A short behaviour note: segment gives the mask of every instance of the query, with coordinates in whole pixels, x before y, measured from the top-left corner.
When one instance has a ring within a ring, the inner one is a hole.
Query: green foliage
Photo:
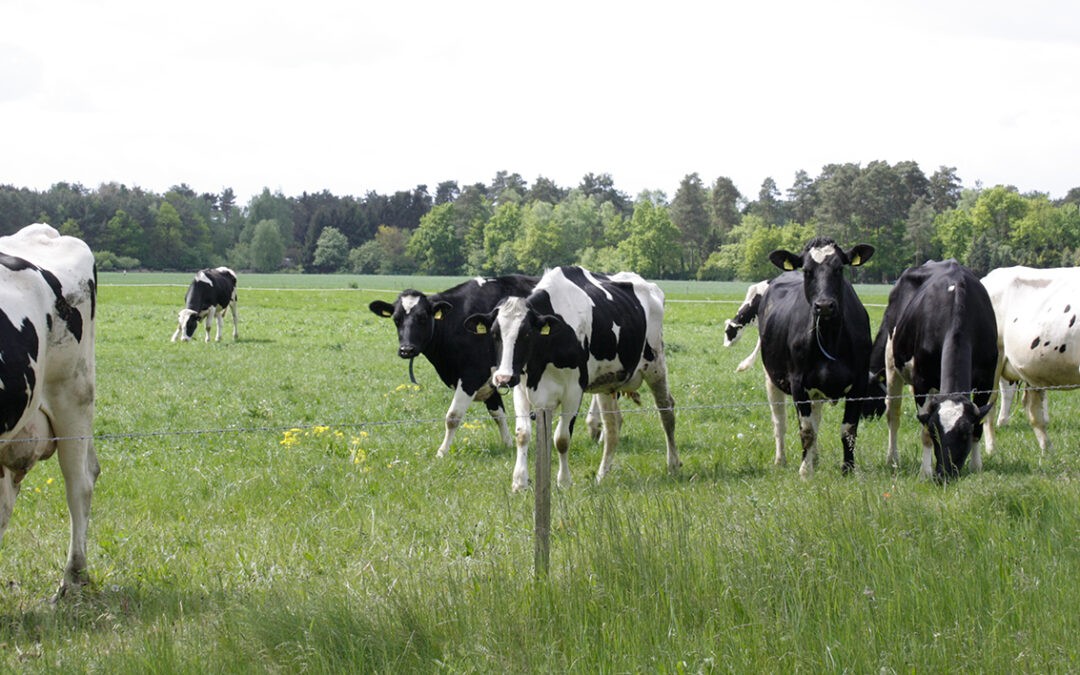
[[[126,256],[120,256],[110,251],[95,251],[94,256],[98,270],[102,272],[108,271],[127,270],[133,270],[140,267],[140,262],[138,259]]]
[[[417,262],[418,270],[428,274],[458,274],[461,270],[463,261],[462,242],[457,235],[457,221],[453,202],[435,206],[421,218],[420,225],[412,234],[406,248],[406,253]]]
[[[285,248],[280,232],[280,227],[275,220],[263,220],[256,224],[249,251],[251,267],[258,272],[272,272],[281,269]]]
[[[341,271],[345,267],[349,254],[348,240],[340,231],[332,227],[327,227],[322,230],[317,243],[313,260],[314,268],[319,271],[332,273]]]

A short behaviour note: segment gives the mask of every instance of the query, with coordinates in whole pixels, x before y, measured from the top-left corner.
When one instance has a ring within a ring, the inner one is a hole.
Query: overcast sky
[[[865,2],[860,0],[597,2],[326,0],[243,2],[192,0],[167,4],[144,0],[0,0],[0,183],[43,190],[60,180],[92,187],[112,181],[160,192],[182,182],[203,193],[232,187],[242,203],[266,186],[290,196],[327,189],[338,195],[393,192],[450,180],[488,183],[500,169],[519,173],[530,185],[540,174],[567,188],[578,185],[584,173],[608,173],[630,197],[647,188],[673,196],[682,177],[695,171],[706,184],[727,175],[746,196],[755,196],[767,176],[785,191],[800,168],[814,177],[828,163],[915,160],[929,177],[940,165],[955,167],[965,186],[1007,184],[1060,197],[1080,183],[1080,5],[1070,0]]]

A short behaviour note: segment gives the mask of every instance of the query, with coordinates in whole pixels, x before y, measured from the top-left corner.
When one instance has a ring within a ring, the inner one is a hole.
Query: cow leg
[[[1012,382],[1002,379],[1000,382],[1000,401],[1001,401],[996,424],[1000,427],[1006,425],[1010,419],[1012,404],[1018,388],[1018,382]]]
[[[675,403],[666,379],[666,365],[660,371],[660,376],[649,379],[647,382],[653,394],[658,409],[665,434],[668,470],[674,472],[678,470],[682,464],[677,452],[674,434],[676,422],[674,409]]]
[[[765,380],[767,397],[769,402],[774,433],[775,447],[775,453],[774,464],[782,467],[786,462],[784,439],[786,431],[786,395],[771,379],[766,372]]]
[[[1028,419],[1032,427],[1041,450],[1046,451],[1051,447],[1047,432],[1048,416],[1048,398],[1045,390],[1034,387],[1026,387],[1024,393],[1024,403]]]
[[[598,484],[609,471],[610,471],[618,441],[621,427],[621,420],[617,400],[614,394],[596,394],[593,398],[594,403],[600,408],[600,413],[603,426],[603,451],[601,461],[597,471],[596,478]]]
[[[231,313],[233,325],[233,335],[234,341],[238,339],[238,317],[236,303],[234,300],[229,306]]]
[[[901,375],[896,369],[893,354],[891,337],[886,343],[886,417],[888,429],[887,465],[895,469],[899,467],[898,436],[902,406],[903,382]]]
[[[220,342],[222,337],[224,321],[224,317],[225,309],[218,309],[215,311],[216,323],[216,332],[215,341]]]
[[[801,477],[808,479],[812,476],[817,463],[818,448],[817,437],[824,401],[818,400],[814,401],[802,400],[795,403],[799,415],[800,431],[800,438],[803,450],[803,457],[799,472]]]
[[[512,481],[512,490],[517,491],[527,488],[529,483],[528,450],[531,429],[530,424],[530,403],[528,399],[524,384],[520,384],[513,389],[515,414],[516,458]]]
[[[929,429],[924,425],[922,427],[922,459],[920,473],[921,478],[930,479],[933,475],[933,461],[935,450]]]
[[[58,441],[58,461],[64,478],[67,503],[71,520],[70,529],[69,551],[62,582],[53,600],[62,597],[69,590],[80,587],[88,583],[86,568],[87,535],[92,493],[100,468],[89,434],[89,428],[80,434],[81,438],[67,438]],[[58,434],[63,437],[67,433],[57,429]]]
[[[441,458],[446,456],[450,449],[454,436],[466,413],[468,406],[474,398],[463,391],[460,382],[456,388],[449,408],[445,417],[445,435],[442,443],[437,450],[436,457]]]
[[[841,428],[841,439],[843,451],[843,458],[842,471],[845,475],[850,473],[855,469],[854,460],[859,421],[861,414],[862,401],[845,401],[845,406],[843,420]]]
[[[211,342],[211,327],[215,313],[215,309],[212,305],[208,310],[204,321],[205,333],[205,342]]]
[[[601,406],[598,399],[602,396],[606,396],[609,394],[594,394],[592,398],[586,418],[586,423],[590,438],[595,442],[601,441],[602,436],[603,427]]]
[[[557,487],[562,488],[569,488],[572,484],[568,462],[568,452],[570,444],[574,420],[578,407],[564,405],[564,410],[561,412],[554,436],[555,447],[559,456],[559,467],[557,475]],[[580,397],[577,404],[580,405]]]
[[[499,430],[501,441],[505,447],[513,447],[513,442],[508,427],[506,413],[502,398],[497,391],[493,391],[484,402],[492,419],[496,422]]]

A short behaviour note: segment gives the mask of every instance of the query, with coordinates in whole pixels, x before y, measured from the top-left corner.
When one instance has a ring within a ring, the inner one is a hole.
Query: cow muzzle
[[[819,318],[825,319],[829,319],[835,315],[837,310],[837,303],[832,300],[819,300],[814,302],[813,309],[814,315]]]
[[[516,385],[519,378],[515,377],[512,373],[495,373],[492,378],[492,381],[496,388],[509,388]]]
[[[415,358],[419,354],[419,350],[415,346],[411,345],[403,345],[399,347],[399,351],[398,353],[400,358],[407,359]]]

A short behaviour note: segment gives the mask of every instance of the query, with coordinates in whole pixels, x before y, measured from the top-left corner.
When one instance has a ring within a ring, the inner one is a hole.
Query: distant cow
[[[100,469],[91,439],[95,392],[95,354],[96,270],[92,253],[82,240],[62,235],[46,224],[34,224],[0,240],[0,441],[0,539],[7,527],[22,480],[36,462],[57,453],[65,484],[70,523],[69,553],[57,597],[87,582],[86,567],[87,533],[92,493]]]
[[[873,360],[875,368],[884,364],[887,392],[886,414],[889,428],[888,464],[898,465],[897,435],[904,383],[911,384],[923,429],[922,476],[931,477],[931,451],[935,459],[933,471],[939,477],[955,477],[971,453],[973,470],[982,470],[982,461],[978,446],[983,419],[992,406],[991,396],[996,378],[998,359],[995,314],[986,290],[971,271],[954,260],[947,260],[905,270],[892,290],[875,345]]]
[[[1025,382],[1023,399],[1026,411],[1040,447],[1045,450],[1051,446],[1046,429],[1048,422],[1047,387],[1072,388],[1080,385],[1080,268],[1062,268],[1040,269],[1019,266],[993,270],[981,280],[987,290],[997,318],[998,347],[1003,357],[1002,382]],[[1003,386],[1002,412],[999,422],[1006,418],[1007,389]],[[993,425],[988,425],[987,451],[993,450]]]
[[[476,278],[430,296],[413,289],[402,291],[393,304],[379,300],[369,303],[369,309],[379,317],[392,318],[397,328],[399,343],[398,356],[410,360],[410,373],[413,358],[423,354],[432,365],[445,385],[455,390],[445,421],[446,433],[436,455],[441,458],[449,451],[456,431],[464,417],[470,401],[483,401],[498,426],[504,445],[514,445],[507,426],[505,408],[500,394],[491,383],[491,372],[496,363],[495,345],[490,335],[476,335],[464,328],[464,319],[473,314],[491,312],[500,301],[510,296],[525,297],[531,292],[537,281],[536,277],[512,275],[493,278]],[[518,410],[518,428],[525,428],[526,438],[518,443],[518,461],[515,470],[515,488],[527,486],[527,444],[528,422],[527,409]]]
[[[547,271],[528,298],[509,297],[491,313],[470,315],[465,325],[479,334],[494,334],[499,361],[492,380],[499,386],[523,384],[531,407],[562,411],[554,438],[560,462],[556,483],[563,488],[571,483],[567,457],[573,427],[585,391],[600,394],[595,399],[601,411],[604,453],[595,478],[599,481],[609,472],[619,437],[619,414],[615,393],[636,391],[644,379],[654,395],[666,436],[668,468],[675,471],[681,463],[676,452],[674,402],[668,387],[662,332],[664,292],[636,274],[624,272],[610,276],[567,265]]]
[[[235,273],[226,266],[198,271],[186,294],[184,309],[180,310],[178,318],[178,327],[171,338],[174,343],[178,337],[184,342],[192,339],[199,321],[205,319],[206,342],[210,341],[211,324],[216,317],[217,326],[216,341],[220,341],[223,328],[223,318],[227,309],[231,311],[233,323],[233,338],[238,340],[237,311],[237,278]]]
[[[775,463],[782,466],[786,461],[784,438],[786,430],[785,395],[791,395],[799,417],[802,458],[799,475],[810,478],[816,465],[818,429],[823,403],[845,398],[841,438],[843,449],[843,473],[854,470],[854,454],[858,427],[868,383],[871,336],[868,314],[843,272],[846,266],[861,266],[875,253],[872,245],[860,244],[844,252],[831,238],[817,237],[808,242],[800,254],[782,250],[772,251],[769,260],[785,272],[771,281],[759,304],[758,317],[762,359],[766,374],[766,392],[771,406],[776,448]]]
[[[724,347],[733,346],[739,339],[744,328],[756,322],[761,299],[769,285],[769,280],[765,280],[752,285],[748,289],[744,300],[733,318],[725,321],[725,334]],[[761,342],[759,337],[752,352],[737,366],[736,372],[741,372],[751,367],[755,358],[760,350]]]

